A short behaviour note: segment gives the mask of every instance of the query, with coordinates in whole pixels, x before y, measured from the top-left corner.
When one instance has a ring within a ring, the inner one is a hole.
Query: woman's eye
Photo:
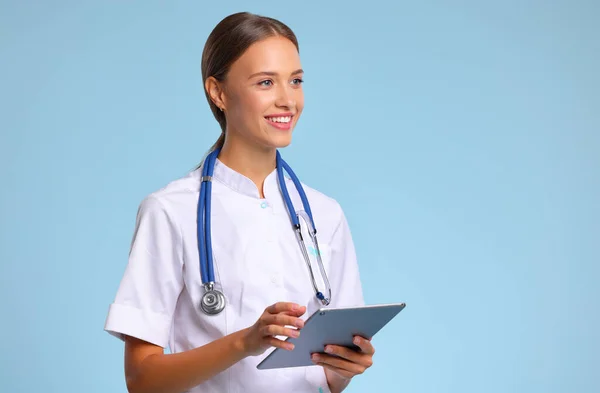
[[[260,84],[258,85],[267,87],[272,85],[272,81],[270,80],[265,80],[258,83]]]
[[[303,79],[299,78],[297,78],[292,81],[292,84],[296,85],[300,85],[304,82]]]

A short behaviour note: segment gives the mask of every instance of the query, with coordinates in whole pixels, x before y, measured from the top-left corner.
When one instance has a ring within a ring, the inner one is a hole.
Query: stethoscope
[[[316,229],[308,200],[300,182],[290,167],[281,157],[278,150],[276,156],[276,164],[278,184],[287,208],[295,235],[305,261],[309,269],[310,276],[317,299],[325,306],[329,305],[331,300],[331,289],[321,257],[316,234]],[[200,265],[200,270],[204,292],[201,301],[201,308],[206,314],[213,315],[219,314],[225,307],[225,298],[222,292],[215,288],[211,235],[211,204],[212,178],[216,160],[221,149],[217,148],[207,156],[202,166],[200,190],[198,204],[197,230]],[[313,271],[301,230],[300,218],[303,221],[313,245],[316,258],[327,292],[327,297],[318,289]],[[304,210],[296,212],[288,192],[284,176],[284,170],[288,172],[295,186],[303,204]]]

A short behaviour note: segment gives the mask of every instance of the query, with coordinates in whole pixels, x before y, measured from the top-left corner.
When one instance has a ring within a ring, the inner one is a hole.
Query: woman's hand
[[[304,326],[304,321],[300,318],[306,311],[306,307],[293,303],[281,302],[272,305],[267,308],[255,324],[245,330],[242,341],[243,351],[249,356],[255,356],[261,354],[271,347],[276,347],[288,350],[292,350],[294,345],[274,337],[281,336],[298,338],[301,330]],[[285,326],[291,326],[296,328],[290,328]]]
[[[353,342],[361,349],[357,351],[344,347],[332,345],[326,345],[325,350],[326,354],[313,354],[312,357],[313,362],[324,367],[330,389],[333,393],[340,392],[345,388],[354,376],[364,373],[373,363],[373,357],[375,350],[370,341],[364,338],[356,336]]]

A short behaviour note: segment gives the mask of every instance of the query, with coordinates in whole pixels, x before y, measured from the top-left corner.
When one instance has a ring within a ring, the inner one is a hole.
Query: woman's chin
[[[283,132],[279,131],[275,132],[271,131],[269,137],[269,141],[265,141],[267,145],[268,145],[274,148],[282,148],[286,147],[290,145],[292,141],[292,130]]]

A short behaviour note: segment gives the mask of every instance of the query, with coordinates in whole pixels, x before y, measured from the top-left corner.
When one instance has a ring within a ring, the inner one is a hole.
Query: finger
[[[277,314],[266,314],[262,319],[264,324],[269,325],[292,326],[299,328],[304,328],[304,322],[302,319],[283,313]]]
[[[283,314],[296,316],[298,317],[303,315],[306,311],[306,307],[305,306],[301,306],[295,311],[286,311],[282,312]]]
[[[284,311],[283,314],[290,315],[298,317],[302,316],[306,311],[306,307],[304,306],[298,306],[298,307],[291,311]]]
[[[305,311],[305,307],[299,305],[295,303],[287,302],[279,302],[267,307],[266,311],[271,314],[277,314],[283,312],[289,312],[295,314],[301,312],[301,316]]]
[[[346,379],[350,379],[354,377],[356,375],[346,370],[341,369],[331,365],[322,363],[316,363],[316,364],[321,366],[332,371]]]
[[[375,352],[374,346],[372,345],[371,341],[365,338],[359,336],[355,336],[353,341],[355,345],[356,345],[360,348],[362,352],[366,354],[373,355]]]
[[[299,330],[287,328],[277,325],[267,325],[262,328],[260,332],[264,336],[283,336],[287,337],[298,338],[300,334]]]
[[[351,362],[359,364],[365,367],[370,367],[372,364],[372,355],[366,354],[346,347],[333,345],[328,345],[324,348],[326,353],[332,355],[345,359]]]
[[[273,347],[279,348],[290,351],[294,349],[294,344],[292,343],[281,340],[274,337],[268,337],[267,340],[268,344]]]
[[[338,357],[322,354],[315,354],[311,357],[314,363],[331,366],[344,371],[352,376],[356,375],[361,374],[366,370],[366,367],[360,365]]]

